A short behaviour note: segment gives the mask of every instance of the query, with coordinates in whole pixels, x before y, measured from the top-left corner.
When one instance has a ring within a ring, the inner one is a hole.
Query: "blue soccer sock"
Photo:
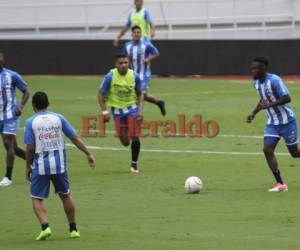
[[[137,162],[133,161],[131,163],[131,167],[137,170],[138,169],[138,165]]]

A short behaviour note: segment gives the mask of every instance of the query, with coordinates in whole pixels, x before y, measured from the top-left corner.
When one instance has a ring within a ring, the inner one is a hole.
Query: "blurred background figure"
[[[16,156],[20,157],[21,159],[25,159],[25,151],[18,146],[16,137],[19,127],[19,119],[23,111],[23,109],[29,98],[29,94],[26,82],[22,78],[17,72],[11,70],[4,67],[5,62],[3,53],[0,51],[0,132],[5,150],[7,155],[1,159],[5,158],[6,172],[4,178],[0,182],[0,187],[10,186],[12,183],[12,174],[14,165],[15,157]],[[16,88],[22,93],[21,102],[17,102]]]
[[[120,40],[125,33],[130,29],[135,26],[139,26],[141,28],[142,36],[143,39],[148,41],[155,36],[155,26],[152,19],[150,12],[143,7],[143,0],[134,0],[134,3],[135,7],[130,14],[128,18],[128,20],[126,24],[121,30],[119,34],[115,40],[114,41],[114,45],[116,48],[119,44]]]

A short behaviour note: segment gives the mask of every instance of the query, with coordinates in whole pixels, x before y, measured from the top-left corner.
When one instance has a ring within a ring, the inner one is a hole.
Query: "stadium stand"
[[[149,9],[153,16],[157,27],[156,39],[286,39],[300,38],[300,0],[149,0],[145,0],[145,7]],[[125,22],[132,7],[132,0],[92,0],[88,1],[80,0],[44,0],[43,2],[35,0],[1,0],[0,5],[0,39],[109,39],[114,39]]]

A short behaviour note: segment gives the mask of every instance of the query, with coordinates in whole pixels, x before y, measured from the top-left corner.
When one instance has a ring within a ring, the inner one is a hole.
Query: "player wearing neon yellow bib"
[[[151,36],[151,27],[150,22],[151,24],[152,19],[149,12],[144,8],[143,8],[139,10],[133,10],[129,17],[127,24],[128,29],[129,28],[134,26],[138,26],[141,28],[142,38],[147,39],[149,39]]]
[[[110,90],[111,91],[107,92],[106,100],[108,104],[115,109],[124,109],[129,107],[137,103],[136,84],[135,78],[136,78],[135,74],[133,70],[129,69],[125,75],[122,75],[119,73],[117,68],[111,70],[109,74],[106,76],[102,86],[102,90],[110,85]]]
[[[131,141],[131,150],[132,154],[131,171],[133,173],[137,173],[139,172],[137,164],[140,148],[139,132],[136,126],[142,124],[143,114],[143,101],[142,86],[140,78],[133,70],[129,69],[129,58],[124,54],[117,55],[115,64],[116,68],[112,69],[105,77],[100,87],[98,95],[98,99],[104,119],[107,123],[110,119],[110,115],[106,105],[111,106],[112,113],[115,121],[116,133],[124,146],[129,146]]]
[[[152,17],[150,13],[147,9],[143,8],[143,0],[134,0],[135,9],[131,12],[128,18],[126,25],[123,27],[118,36],[114,41],[114,45],[117,47],[119,43],[120,40],[126,32],[130,29],[135,26],[139,26],[141,28],[142,34],[142,39],[146,41],[150,41],[155,35],[155,25],[154,25]]]

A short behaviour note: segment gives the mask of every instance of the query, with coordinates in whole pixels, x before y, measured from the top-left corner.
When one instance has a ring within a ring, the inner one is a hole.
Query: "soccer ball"
[[[188,193],[197,193],[201,191],[203,187],[203,183],[201,179],[200,178],[195,176],[190,176],[192,177],[188,177],[185,182],[185,188]]]

